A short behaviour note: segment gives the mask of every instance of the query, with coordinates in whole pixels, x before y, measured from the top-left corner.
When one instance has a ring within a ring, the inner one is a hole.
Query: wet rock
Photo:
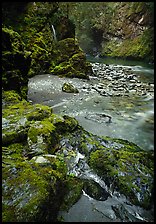
[[[103,201],[107,200],[110,195],[104,188],[102,188],[99,184],[92,180],[85,180],[84,183],[83,189],[85,192],[86,193],[91,197],[95,199],[101,201]]]
[[[122,220],[120,221],[135,222],[141,222],[146,221],[140,217],[139,216],[138,214],[137,218],[135,213],[133,214],[128,211],[122,204],[118,204],[120,205],[112,205],[112,208],[116,215],[118,217]]]
[[[40,163],[30,162],[22,157],[22,152],[25,146],[21,144],[13,144],[8,147],[3,148],[3,181],[2,185],[3,197],[2,203],[3,211],[2,217],[5,222],[10,222],[10,220],[17,222],[37,222],[41,220],[48,221],[56,221],[59,206],[63,196],[60,191],[63,181],[62,181],[66,174],[65,164],[64,164],[58,159],[53,159],[52,163],[41,167]],[[60,169],[60,172],[57,170]]]
[[[97,63],[92,63],[93,71],[95,68],[94,75],[100,82],[101,80],[106,82],[103,82],[103,86],[96,85],[95,84],[93,88],[101,95],[104,96],[120,96],[125,95],[124,93],[126,90],[127,94],[131,89],[133,94],[139,94],[138,93],[142,88],[142,90],[146,90],[148,92],[153,92],[153,86],[150,87],[138,80],[137,76],[136,75],[132,73],[130,68],[126,68],[126,69],[119,66],[112,65],[108,65],[107,68],[104,64],[103,66]],[[106,92],[102,91],[102,87],[106,90],[108,86],[109,88]],[[118,91],[118,93],[114,93],[113,91]],[[137,93],[136,91],[136,87],[137,88]]]
[[[93,167],[102,178],[115,189],[122,193],[126,195],[132,203],[143,206],[145,208],[149,208],[151,205],[151,194],[153,186],[153,176],[152,172],[153,168],[153,163],[151,159],[151,153],[147,152],[143,152],[142,150],[137,151],[133,151],[133,147],[129,150],[124,147],[119,150],[107,149],[98,150],[94,152],[92,152],[90,158],[89,163],[91,167]],[[146,181],[146,186],[148,190],[144,191],[142,188]],[[138,176],[141,180],[139,185],[137,184],[137,180]],[[150,161],[150,167],[146,161]],[[112,185],[113,182],[113,187]]]
[[[62,87],[62,91],[69,93],[79,93],[78,89],[73,86],[72,84],[68,83],[64,83]]]

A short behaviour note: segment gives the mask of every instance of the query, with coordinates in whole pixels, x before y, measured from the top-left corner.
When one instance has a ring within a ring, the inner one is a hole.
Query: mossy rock
[[[25,46],[21,39],[21,36],[16,32],[11,29],[6,28],[2,28],[2,85],[5,90],[16,90],[21,96],[26,97],[27,91],[26,93],[27,89],[22,87],[26,87],[28,83],[28,79],[27,75],[29,70],[31,61],[30,54],[29,52],[25,51]]]
[[[78,121],[74,118],[66,115],[62,116],[56,114],[52,114],[50,118],[49,118],[52,123],[56,126],[56,129],[58,133],[62,134],[66,132],[74,132],[74,129],[75,131],[78,127]]]
[[[62,87],[62,91],[64,92],[71,93],[79,93],[78,89],[73,86],[72,84],[68,83],[64,83]]]
[[[87,132],[80,127],[78,127],[73,133],[69,134],[69,132],[65,133],[64,135],[60,140],[62,143],[62,150],[68,151],[68,149],[73,152],[78,148],[80,153],[85,156],[86,160],[89,165],[105,182],[108,187],[112,193],[116,190],[123,194],[134,204],[149,209],[152,205],[154,173],[154,158],[153,151],[148,152],[143,150],[135,144],[126,140],[118,139],[114,139],[108,136],[104,137],[100,137]]]
[[[63,198],[64,194],[63,188],[67,170],[64,162],[58,158],[54,158],[50,160],[50,164],[42,166],[34,161],[29,161],[25,159],[22,155],[23,148],[21,144],[13,144],[8,147],[3,149],[3,164],[2,177],[3,181],[2,192],[3,196],[2,203],[2,220],[5,222],[36,222],[41,220],[46,222],[51,221],[56,221],[58,211]]]
[[[153,172],[154,168],[153,159],[151,152],[140,151],[134,152],[123,147],[120,150],[103,148],[102,150],[97,150],[91,153],[89,161],[90,166],[105,180],[108,186],[112,185],[111,188],[117,190],[127,196],[133,204],[139,205],[147,209],[151,206],[151,202],[152,198],[151,192],[153,191]],[[148,162],[148,167],[147,165]]]
[[[27,140],[29,147],[30,151],[29,156],[30,154],[33,155],[47,153],[50,151],[53,153],[54,153],[54,147],[58,141],[58,136],[56,132],[56,127],[47,119],[45,119],[41,121],[36,121],[32,123],[28,131],[28,136]]]
[[[70,174],[67,178],[65,188],[65,196],[63,200],[61,205],[60,210],[64,210],[68,211],[71,207],[73,205],[79,200],[82,194],[83,184],[83,180],[80,179],[71,175]]]
[[[88,195],[96,200],[100,201],[104,201],[107,200],[110,195],[108,192],[97,183],[93,180],[85,180],[83,181],[84,183],[83,190],[84,190],[87,195],[88,193]]]
[[[29,129],[32,124],[30,123],[33,121],[39,121],[44,119],[50,116],[52,112],[51,108],[47,106],[36,104],[37,105],[32,105],[26,101],[24,100],[19,100],[21,99],[19,95],[15,92],[13,91],[9,91],[5,92],[4,90],[3,96],[5,103],[4,109],[2,111],[2,117],[3,115],[2,122],[2,144],[5,145],[12,143],[25,141],[27,138],[27,134]]]
[[[20,103],[22,99],[21,95],[20,97],[19,95],[15,90],[12,90],[8,91],[2,91],[2,103],[3,105],[7,105],[16,103]]]
[[[51,67],[51,73],[55,75],[58,75],[73,78],[75,77],[80,78],[89,79],[89,75],[92,74],[92,68],[90,63],[86,61],[86,59],[85,55],[82,50],[79,46],[77,42],[74,38],[67,38],[65,39],[57,42],[59,43],[56,44],[56,48],[57,49],[53,50],[52,55],[54,59],[54,63]]]

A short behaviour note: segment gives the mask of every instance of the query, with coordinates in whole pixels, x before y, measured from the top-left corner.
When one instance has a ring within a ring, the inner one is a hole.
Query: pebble
[[[116,65],[118,66],[112,65],[108,65],[97,63],[92,63],[94,74],[94,79],[96,78],[103,83],[95,84],[92,86],[92,90],[97,91],[100,95],[105,96],[121,96],[129,93],[136,94],[136,93],[140,95],[140,92],[142,92],[142,95],[146,95],[147,92],[154,92],[154,85],[153,83],[149,83],[148,85],[140,81],[136,75],[132,73],[132,72],[131,68],[123,68],[122,66]]]

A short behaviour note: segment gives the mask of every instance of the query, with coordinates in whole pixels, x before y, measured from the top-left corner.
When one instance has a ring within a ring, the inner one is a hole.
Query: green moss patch
[[[91,153],[89,161],[90,166],[106,181],[108,185],[119,191],[124,194],[135,204],[140,205],[148,209],[150,205],[151,192],[153,187],[153,172],[154,166],[153,161],[149,152],[139,151],[141,152],[132,152],[125,148],[119,150],[109,149],[97,150]],[[151,167],[147,166],[147,160]]]

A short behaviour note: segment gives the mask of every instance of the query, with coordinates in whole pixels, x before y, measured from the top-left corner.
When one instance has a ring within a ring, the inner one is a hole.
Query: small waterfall
[[[53,36],[54,40],[57,41],[56,34],[56,32],[54,26],[52,24],[51,28],[52,26]]]

